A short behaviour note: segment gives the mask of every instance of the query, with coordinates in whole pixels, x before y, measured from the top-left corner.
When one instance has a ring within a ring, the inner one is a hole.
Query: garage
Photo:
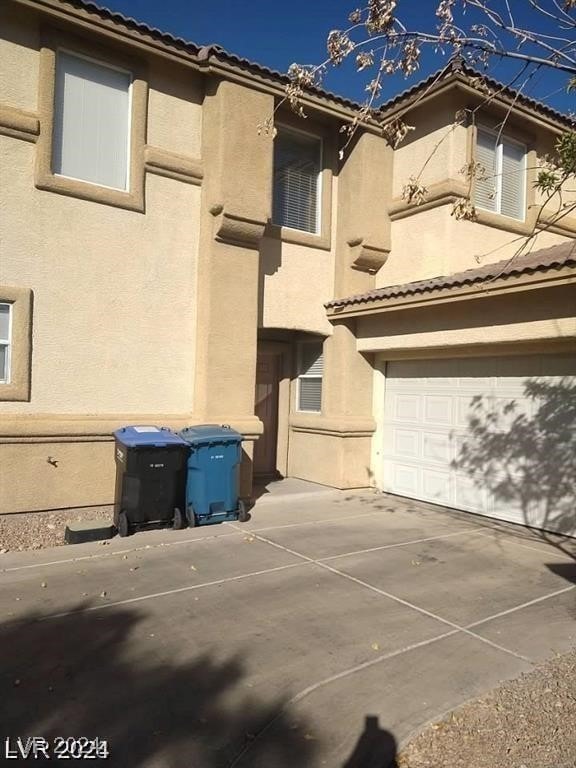
[[[381,366],[384,376],[384,401],[378,439],[383,441],[376,452],[383,491],[542,529],[576,535],[575,458],[576,356],[567,354],[550,355],[390,361]]]

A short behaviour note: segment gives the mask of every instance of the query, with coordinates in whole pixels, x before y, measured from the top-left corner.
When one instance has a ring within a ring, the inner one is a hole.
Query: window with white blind
[[[320,412],[322,399],[323,353],[323,345],[321,341],[303,342],[298,346],[298,382],[297,407],[298,411]]]
[[[0,303],[0,384],[4,384],[10,382],[10,362],[11,340],[11,304],[7,303]]]
[[[483,168],[476,177],[475,192],[475,205],[479,208],[501,214],[515,219],[524,220],[525,216],[526,182],[526,146],[483,128],[479,128],[477,133],[476,160]]]
[[[56,69],[52,171],[56,174],[120,190],[128,190],[131,83],[132,79],[130,73],[66,52],[58,51]]]
[[[320,230],[321,153],[322,149],[321,139],[280,128],[274,142],[274,160],[273,223],[281,226],[314,234],[319,234]]]

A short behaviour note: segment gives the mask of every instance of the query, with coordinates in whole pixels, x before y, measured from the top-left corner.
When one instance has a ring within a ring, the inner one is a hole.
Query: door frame
[[[278,404],[276,458],[276,470],[281,477],[287,477],[288,456],[290,397],[290,390],[293,362],[293,344],[289,342],[283,342],[263,340],[258,340],[257,349],[257,354],[264,353],[275,354],[279,356],[278,375]]]

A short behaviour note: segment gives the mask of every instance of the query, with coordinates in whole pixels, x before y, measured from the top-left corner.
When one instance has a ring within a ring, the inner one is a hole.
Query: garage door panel
[[[576,489],[571,499],[541,499],[542,491],[537,479],[539,467],[546,464],[546,455],[538,456],[541,430],[557,430],[564,414],[569,418],[569,404],[576,396],[571,387],[576,387],[576,356],[557,355],[394,362],[387,364],[383,433],[384,439],[384,490],[499,518],[576,535]],[[543,402],[530,387],[532,381],[552,388]],[[539,411],[544,402],[558,416],[545,421]],[[537,477],[531,488],[529,480]]]
[[[393,420],[419,422],[421,418],[421,406],[419,395],[402,395],[395,393],[390,393],[391,403],[390,415]]]
[[[450,505],[452,500],[451,497],[451,480],[449,472],[424,468],[422,471],[422,492],[425,499],[439,504]]]
[[[389,475],[392,486],[398,490],[394,492],[414,498],[418,498],[420,495],[419,470],[416,466],[399,464],[400,463],[392,463],[389,467]]]
[[[489,514],[491,510],[490,507],[487,492],[483,489],[479,488],[470,478],[456,473],[454,476],[454,507],[480,514]]]
[[[416,459],[420,458],[420,435],[417,431],[393,428],[393,453],[398,456]]]
[[[452,415],[453,397],[449,395],[445,396],[424,396],[424,421],[429,424],[437,424],[452,425]]]
[[[446,433],[424,433],[422,437],[422,457],[425,461],[432,462],[438,462],[445,467],[451,461],[452,453],[451,445],[452,441],[450,435]]]

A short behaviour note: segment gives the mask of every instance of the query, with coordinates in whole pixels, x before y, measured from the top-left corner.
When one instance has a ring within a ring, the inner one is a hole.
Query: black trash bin
[[[189,447],[185,441],[169,429],[152,426],[128,426],[115,431],[116,483],[114,513],[114,522],[120,536],[125,536],[142,528],[160,525],[171,526],[178,530],[186,525],[185,508],[185,492],[187,460]]]

